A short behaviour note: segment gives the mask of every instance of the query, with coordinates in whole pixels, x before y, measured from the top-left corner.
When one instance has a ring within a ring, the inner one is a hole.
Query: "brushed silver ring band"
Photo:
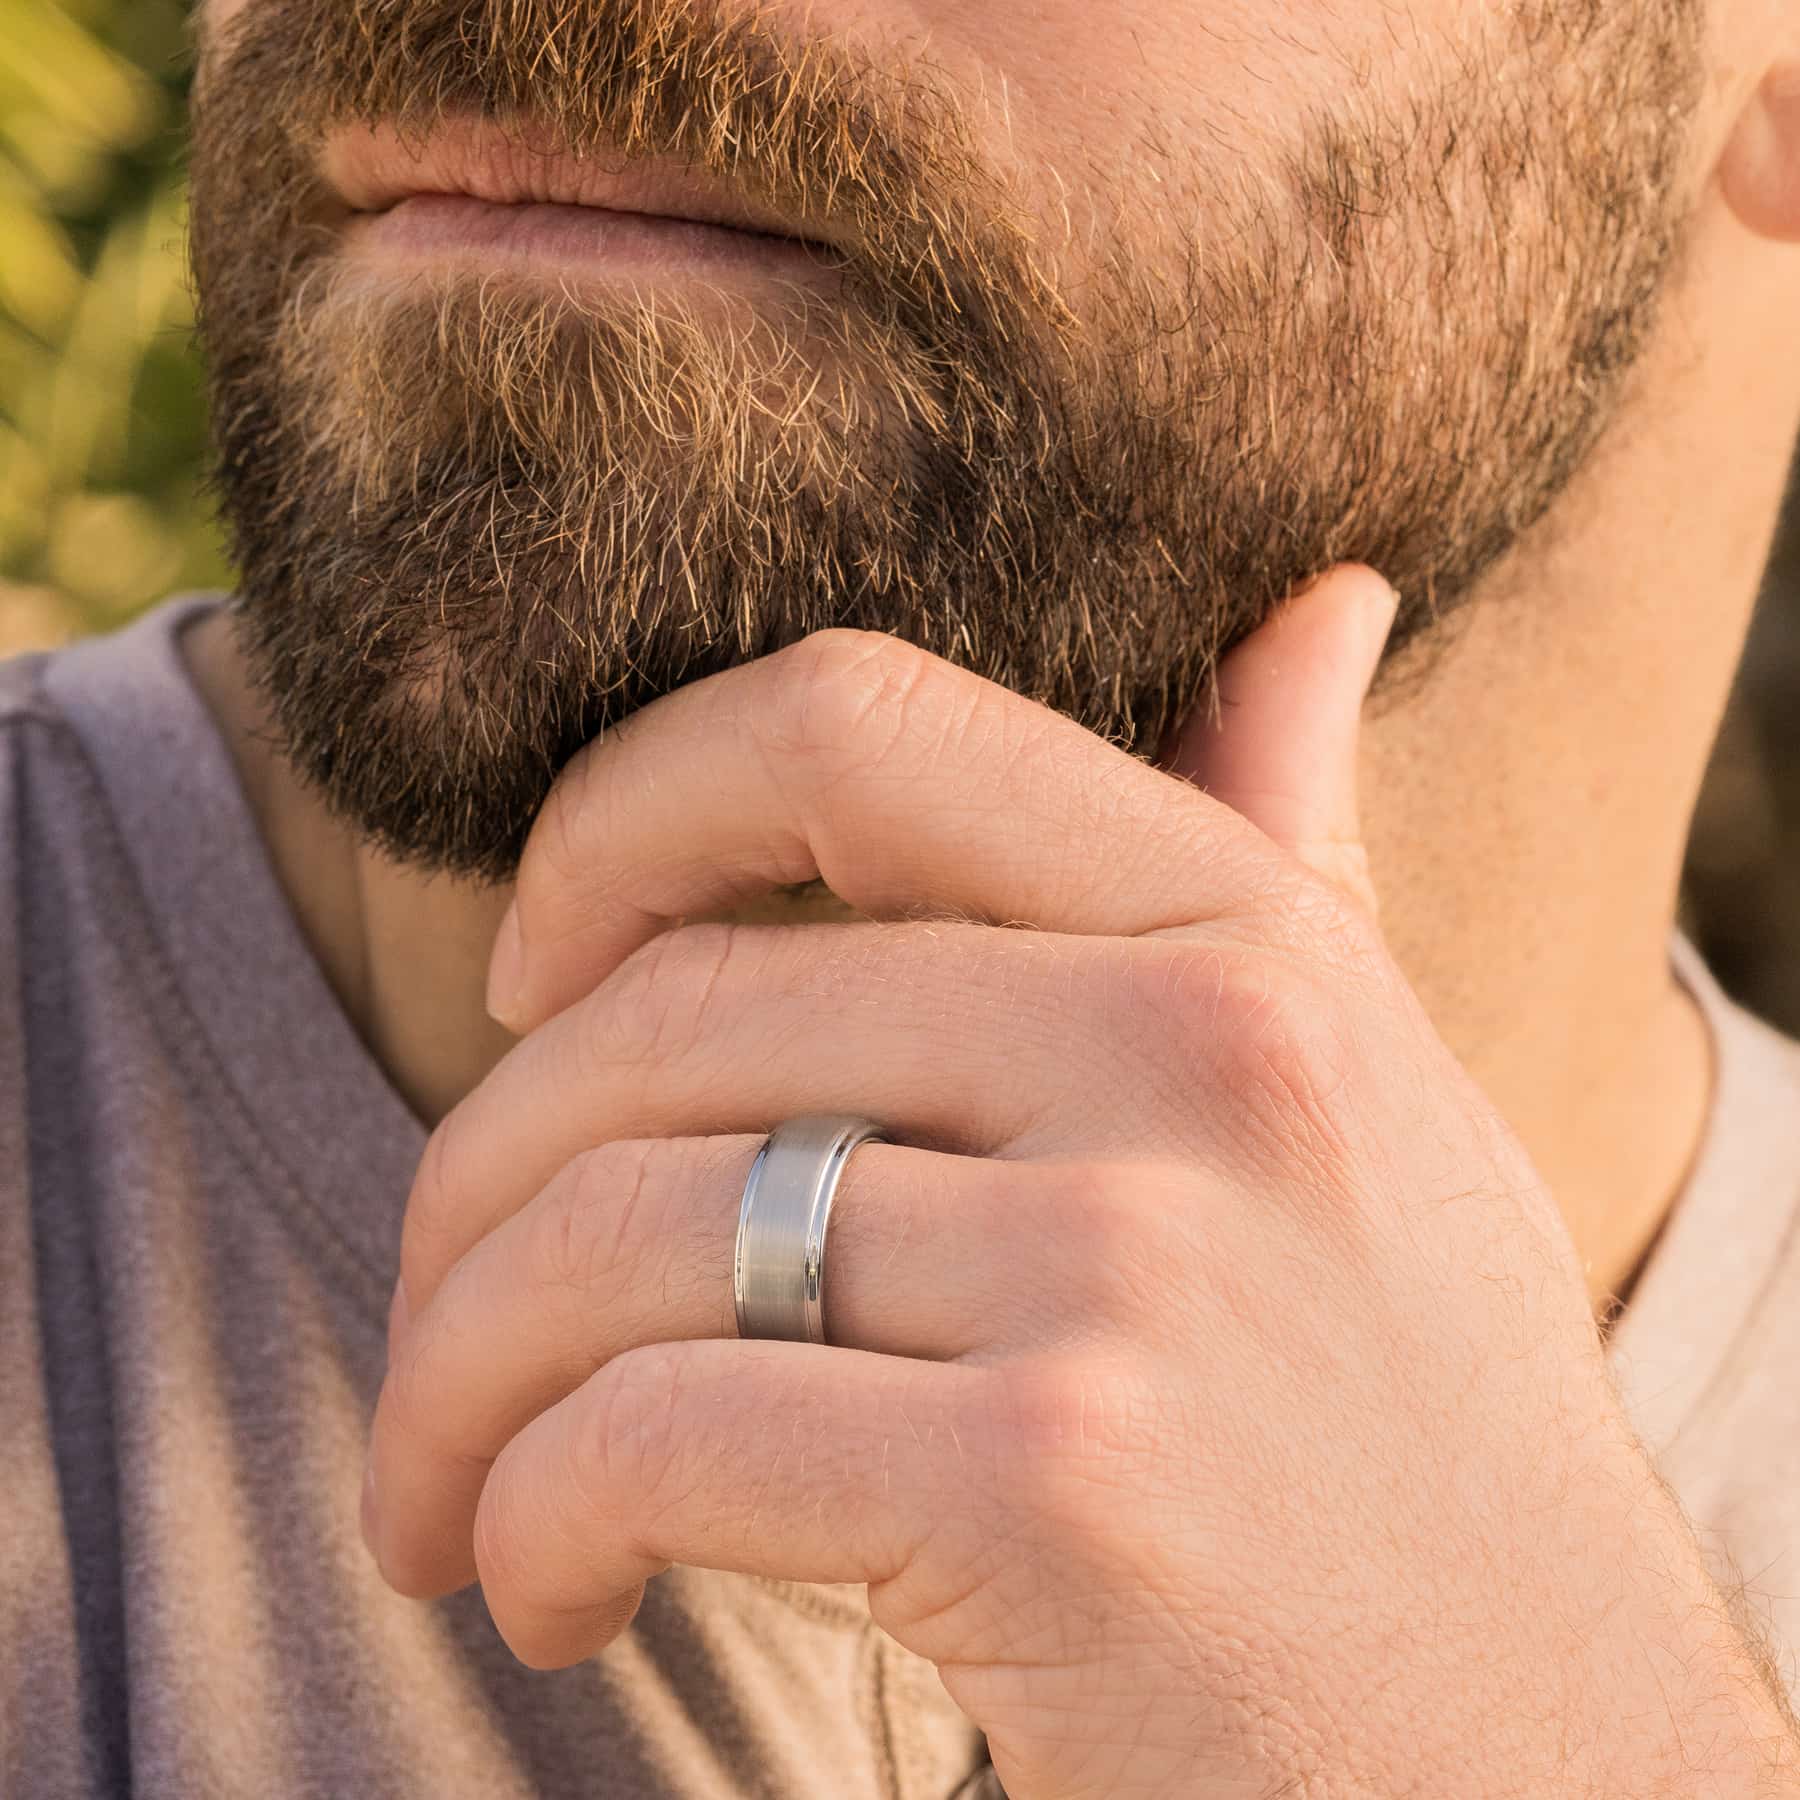
[[[734,1261],[734,1295],[738,1336],[824,1344],[824,1255],[830,1211],[839,1179],[851,1153],[865,1141],[891,1141],[879,1123],[855,1114],[803,1115],[782,1123],[768,1136],[750,1168],[742,1198]]]

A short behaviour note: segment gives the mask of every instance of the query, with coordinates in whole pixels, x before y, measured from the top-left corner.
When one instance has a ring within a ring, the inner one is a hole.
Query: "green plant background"
[[[190,310],[183,258],[184,206],[181,148],[185,92],[185,0],[0,0],[0,651],[43,636],[106,628],[177,586],[223,582],[225,566],[200,487],[205,431],[196,365],[188,342]]]
[[[0,0],[0,655],[110,628],[173,590],[230,580],[203,488],[205,429],[183,256],[187,0]],[[1729,986],[1792,1030],[1800,1031],[1800,491],[1796,492],[1702,802],[1689,859],[1684,920]]]

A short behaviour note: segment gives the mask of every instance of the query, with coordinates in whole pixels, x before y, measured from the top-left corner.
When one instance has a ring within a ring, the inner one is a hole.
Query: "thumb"
[[[1162,766],[1233,808],[1374,915],[1377,903],[1361,836],[1357,791],[1357,752],[1363,704],[1393,623],[1397,599],[1387,582],[1365,565],[1341,564],[1284,603],[1270,619],[1231,651],[1219,666],[1214,695],[1176,733]]]

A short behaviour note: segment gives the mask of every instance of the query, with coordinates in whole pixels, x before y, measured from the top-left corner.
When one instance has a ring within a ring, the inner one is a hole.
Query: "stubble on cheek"
[[[1218,657],[1308,575],[1346,556],[1374,562],[1403,589],[1400,642],[1426,631],[1538,519],[1596,437],[1650,325],[1674,241],[1679,130],[1693,77],[1690,0],[1668,0],[1595,40],[1570,64],[1554,33],[1522,48],[1518,93],[1494,92],[1485,65],[1429,94],[1366,94],[1230,188],[1213,161],[1161,169],[1160,193],[1109,193],[1112,233],[1049,262],[1026,212],[916,77],[849,68],[819,48],[739,56],[696,11],[592,0],[581,51],[543,91],[551,116],[658,154],[684,148],[763,193],[838,193],[852,250],[836,290],[698,296],[444,270],[400,281],[341,255],[303,162],[319,113],[396,105],[408,76],[506,100],[530,41],[497,35],[479,57],[421,3],[389,9],[418,32],[377,38],[313,92],[291,64],[317,20],[363,11],[358,0],[265,0],[273,25],[229,67],[196,156],[196,244],[231,518],[245,572],[242,612],[298,762],[367,833],[406,859],[502,879],[558,768],[605,725],[673,687],[835,623],[896,632],[1144,750],[1201,698]],[[1550,116],[1610,71],[1631,93],[1619,119],[1564,129]],[[265,117],[250,98],[258,57],[294,82]],[[777,54],[776,102],[737,87],[763,54]],[[1169,227],[1183,212],[1213,225],[1198,243]],[[502,0],[466,0],[469,15],[494,25]]]

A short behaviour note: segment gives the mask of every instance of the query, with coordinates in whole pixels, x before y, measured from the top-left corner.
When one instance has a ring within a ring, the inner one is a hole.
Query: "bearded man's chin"
[[[295,766],[370,843],[416,867],[503,882],[561,768],[606,727],[671,689],[834,624],[893,632],[1068,713],[1125,748],[1149,755],[1205,696],[1217,659],[1307,578],[1343,559],[1373,563],[1403,596],[1391,655],[1426,631],[1543,516],[1615,413],[1624,378],[1650,335],[1687,212],[1683,149],[1704,66],[1700,0],[1496,18],[1488,45],[1403,97],[1364,85],[1267,161],[1262,185],[1171,153],[1113,196],[1106,258],[1072,267],[1030,223],[1042,200],[990,168],[958,95],[921,65],[877,67],[830,40],[789,41],[697,7],[587,0],[577,34],[549,0],[257,0],[209,52],[197,94],[192,239],[245,644]],[[456,113],[531,119],[540,142],[678,161],[841,229],[839,283],[750,284],[723,303],[675,288],[445,272],[398,282],[349,244],[310,148],[341,120],[383,121],[427,137]],[[1170,242],[1173,216],[1208,220],[1207,243]],[[1520,117],[1542,125],[1521,154]]]

